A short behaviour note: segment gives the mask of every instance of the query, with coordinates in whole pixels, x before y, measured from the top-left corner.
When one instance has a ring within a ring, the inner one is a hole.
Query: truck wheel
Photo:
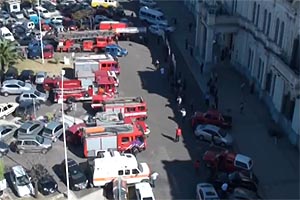
[[[4,94],[5,98],[6,97],[9,95],[6,91]]]

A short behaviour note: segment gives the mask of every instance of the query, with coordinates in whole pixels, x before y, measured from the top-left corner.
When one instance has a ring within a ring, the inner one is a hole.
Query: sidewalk
[[[299,152],[290,145],[287,138],[280,139],[277,143],[268,134],[268,129],[270,124],[271,118],[266,106],[262,103],[256,95],[249,94],[249,86],[246,86],[245,104],[244,114],[239,114],[239,107],[242,95],[240,85],[244,82],[249,82],[244,78],[228,63],[220,63],[214,66],[218,75],[219,106],[219,110],[224,113],[231,109],[230,114],[233,118],[233,125],[232,134],[237,142],[235,144],[237,151],[253,158],[254,162],[254,170],[260,181],[260,193],[263,198],[276,199],[299,199]],[[209,72],[201,74],[199,63],[190,55],[190,51],[185,49],[185,38],[188,37],[190,44],[194,44],[195,34],[195,28],[190,34],[188,30],[188,25],[191,21],[195,25],[192,15],[181,1],[175,1],[169,2],[163,1],[158,3],[170,22],[173,17],[177,17],[177,23],[176,30],[171,37],[170,44],[173,42],[175,57],[183,57],[187,66],[177,66],[182,73],[188,68],[192,72],[203,94],[206,89],[206,83],[210,76]],[[185,13],[184,17],[179,17],[178,13]],[[177,56],[176,53],[182,54]],[[192,95],[197,96],[204,94]]]

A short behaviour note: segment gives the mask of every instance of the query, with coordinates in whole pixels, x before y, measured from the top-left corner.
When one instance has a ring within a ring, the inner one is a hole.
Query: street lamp
[[[41,23],[40,9],[37,9],[38,11],[39,27],[40,35],[41,49],[42,64],[44,64],[44,52],[43,47],[42,32],[42,23],[41,25],[42,21]],[[37,3],[38,4],[38,8],[40,8],[40,0],[38,0]]]
[[[59,103],[61,103],[62,121],[63,129],[63,134],[64,148],[65,166],[66,177],[67,189],[67,198],[71,197],[70,196],[69,179],[68,162],[67,151],[66,138],[65,127],[64,110],[64,102],[63,98],[64,94],[64,80],[65,70],[62,70],[61,73],[61,97],[59,97],[63,100]]]

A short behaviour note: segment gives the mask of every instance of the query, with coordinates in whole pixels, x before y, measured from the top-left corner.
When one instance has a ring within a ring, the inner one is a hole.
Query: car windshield
[[[43,74],[39,74],[38,73],[37,78],[44,78],[44,75]]]
[[[227,132],[221,129],[220,128],[219,133],[222,137],[225,137],[227,134]]]
[[[153,200],[153,198],[151,197],[144,197],[143,200]]]
[[[44,132],[45,135],[52,135],[52,130],[53,129],[45,128],[43,132]]]
[[[43,10],[42,12],[45,14],[49,13],[48,10]]]
[[[16,12],[16,15],[22,15],[22,12]]]
[[[25,85],[25,82],[19,81],[18,84],[19,85],[22,87],[26,86]]]
[[[37,134],[36,139],[41,145],[44,141],[44,138],[38,135]]]
[[[29,11],[28,14],[31,15],[35,15],[37,14],[33,11]]]
[[[34,94],[37,96],[41,96],[41,93],[39,91],[35,91]]]
[[[23,133],[27,133],[27,130],[22,128],[20,128],[19,127],[18,132]]]
[[[16,178],[16,184],[19,186],[24,186],[29,184],[30,182],[28,176],[24,175],[23,176],[17,177]]]

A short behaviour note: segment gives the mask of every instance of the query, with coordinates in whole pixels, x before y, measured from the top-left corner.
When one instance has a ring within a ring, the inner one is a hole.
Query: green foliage
[[[4,179],[5,170],[5,166],[3,161],[1,158],[0,163],[0,181]]]
[[[5,67],[6,67],[9,65],[17,63],[19,59],[23,60],[23,57],[19,54],[19,50],[16,43],[2,38],[0,40],[0,62],[2,71],[5,71]]]

